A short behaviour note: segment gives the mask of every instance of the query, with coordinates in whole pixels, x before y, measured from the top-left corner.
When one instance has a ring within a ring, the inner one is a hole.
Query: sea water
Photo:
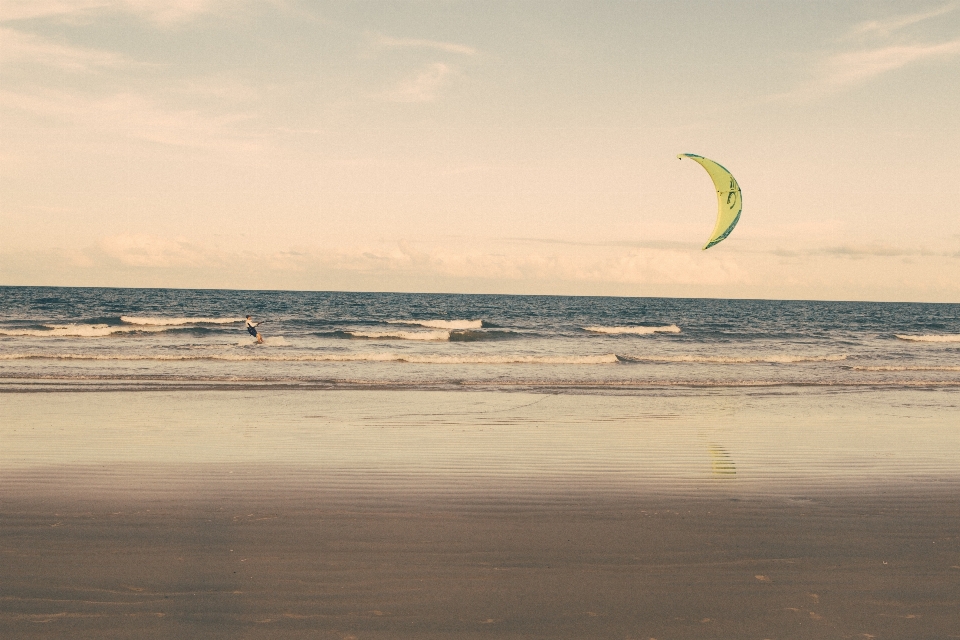
[[[812,386],[840,391],[887,387],[942,389],[960,387],[960,304],[940,304],[537,296],[86,288],[1,287],[0,296],[0,386],[1,390],[110,389],[338,388],[481,389],[612,394],[668,392],[672,390]],[[265,340],[260,345],[245,331],[244,316],[251,314]]]
[[[636,494],[645,491],[805,494],[819,487],[858,490],[960,487],[960,305],[883,303],[417,294],[0,287],[0,482],[8,496],[48,489],[55,497],[78,488],[99,493],[123,487],[185,495],[204,482],[243,492],[275,482],[380,496],[395,491],[521,496],[534,501],[589,492]],[[247,313],[261,323],[262,345],[244,330]]]

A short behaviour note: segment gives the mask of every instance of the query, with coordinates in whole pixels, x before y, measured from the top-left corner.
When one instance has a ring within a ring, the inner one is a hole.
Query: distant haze
[[[940,2],[513,1],[313,2],[291,0],[3,0],[0,17],[0,285],[141,286],[960,301],[960,116],[960,5]],[[706,252],[699,251],[714,225],[717,201],[708,177],[696,163],[675,159],[682,151],[711,157],[731,170],[743,188],[744,215],[730,238]]]

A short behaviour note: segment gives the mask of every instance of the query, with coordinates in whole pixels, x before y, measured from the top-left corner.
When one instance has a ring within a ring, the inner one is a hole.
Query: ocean
[[[0,292],[0,391],[199,389],[385,389],[451,390],[476,389],[562,393],[653,394],[695,389],[799,388],[810,387],[840,391],[880,388],[948,389],[960,386],[960,304],[425,294],[85,288],[1,287]],[[251,314],[266,340],[258,345],[244,330],[244,316]]]

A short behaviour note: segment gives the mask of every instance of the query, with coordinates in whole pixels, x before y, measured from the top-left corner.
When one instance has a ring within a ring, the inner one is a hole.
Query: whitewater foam
[[[591,326],[583,327],[583,330],[594,333],[611,334],[615,335],[620,334],[647,335],[658,333],[680,333],[681,330],[676,324],[664,326]]]
[[[139,325],[164,326],[173,326],[189,324],[228,324],[244,322],[245,318],[218,318],[200,317],[196,318],[184,317],[150,317],[128,316],[121,316],[120,320],[125,323]]]
[[[387,320],[387,324],[401,324],[406,325],[421,326],[429,328],[442,329],[478,329],[482,328],[483,324],[482,320]]]
[[[898,339],[906,341],[917,342],[960,342],[960,334],[949,335],[905,335],[895,334]]]
[[[123,326],[100,324],[68,324],[66,325],[43,325],[46,329],[0,329],[0,335],[15,337],[103,337],[120,333],[143,332],[155,332],[164,331],[164,327],[128,326]]]
[[[450,331],[360,331],[352,330],[343,332],[346,334],[357,338],[380,339],[408,340],[431,341],[447,341],[450,337]]]

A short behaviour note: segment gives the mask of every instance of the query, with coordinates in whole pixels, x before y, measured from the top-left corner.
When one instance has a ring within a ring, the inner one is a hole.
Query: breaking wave
[[[948,335],[907,335],[895,334],[898,339],[906,341],[917,342],[960,342],[960,334]]]
[[[387,320],[387,324],[398,324],[427,327],[427,328],[460,330],[467,329],[478,329],[483,328],[484,324],[482,320]]]
[[[672,325],[662,326],[592,326],[582,327],[585,331],[604,334],[612,334],[616,335],[621,334],[648,335],[658,333],[680,333],[681,329],[673,323]]]
[[[19,337],[82,337],[104,337],[116,334],[133,333],[151,333],[191,329],[185,325],[217,324],[218,325],[242,322],[243,318],[157,318],[126,316],[120,316],[121,324],[115,324],[115,319],[106,318],[97,320],[106,320],[112,322],[74,323],[34,325],[44,328],[0,328],[0,336]],[[200,326],[192,328],[196,330],[201,330]]]
[[[505,330],[477,330],[393,331],[337,330],[335,331],[313,333],[314,336],[332,338],[386,340],[408,340],[431,341],[467,342],[475,342],[506,339],[519,336],[516,332]]]
[[[450,332],[449,340],[452,342],[472,342],[504,339],[518,337],[518,333],[507,330],[484,330],[480,331],[470,330],[455,330]]]
[[[341,332],[349,337],[358,338],[376,339],[383,340],[408,340],[431,341],[447,341],[450,337],[450,331],[436,330],[438,331],[365,331],[351,330]]]
[[[156,326],[172,326],[190,324],[228,324],[244,322],[245,318],[215,318],[159,317],[120,316],[121,321],[128,324]]]
[[[103,337],[120,333],[143,332],[157,332],[164,331],[164,327],[134,326],[111,325],[101,324],[68,324],[66,325],[43,325],[45,329],[16,329],[8,328],[0,329],[0,335],[15,337]]]

